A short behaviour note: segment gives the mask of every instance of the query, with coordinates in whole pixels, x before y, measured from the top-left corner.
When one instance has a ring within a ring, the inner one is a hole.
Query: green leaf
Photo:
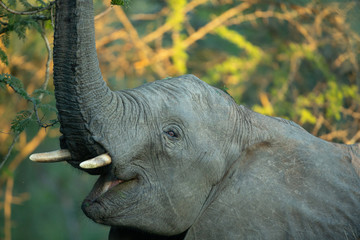
[[[27,110],[23,110],[18,113],[17,114],[14,120],[12,121],[11,126],[11,130],[16,133],[21,133],[27,126],[30,123],[31,119],[31,112]]]
[[[1,62],[2,62],[7,65],[9,64],[8,59],[8,58],[5,52],[0,48],[0,58]]]
[[[17,1],[15,0],[8,0],[8,2],[9,6],[14,7],[16,6]]]
[[[122,6],[127,5],[129,1],[125,0],[111,0],[111,5],[121,5]]]
[[[47,96],[52,94],[51,93],[51,92],[47,90],[41,89],[36,89],[33,93],[32,95],[35,97],[37,97],[41,95],[42,94]]]
[[[27,0],[19,0],[20,3],[26,8],[31,9],[33,6],[30,4],[29,4]]]
[[[301,111],[300,118],[300,122],[303,124],[308,123],[315,124],[317,120],[315,116],[308,110],[306,109],[302,109]]]
[[[57,111],[56,107],[50,104],[39,104],[38,103],[37,108],[43,110],[57,113]]]
[[[8,47],[10,42],[9,37],[9,33],[8,32],[4,34],[1,36],[1,39],[3,43],[6,48]]]
[[[25,99],[29,101],[33,101],[33,98],[30,97],[24,88],[22,82],[18,79],[17,78],[12,76],[9,74],[0,74],[0,83],[7,85],[8,85],[19,95]]]

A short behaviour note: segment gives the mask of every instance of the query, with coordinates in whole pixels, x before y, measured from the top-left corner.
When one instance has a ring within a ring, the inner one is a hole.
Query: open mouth
[[[117,180],[112,181],[108,182],[105,183],[104,188],[104,192],[106,192],[113,188],[114,187],[126,181],[122,180],[117,179]]]
[[[82,204],[82,209],[87,216],[95,221],[99,223],[106,224],[106,219],[110,219],[114,212],[114,207],[116,203],[120,199],[124,196],[126,196],[125,192],[129,191],[133,192],[133,188],[137,185],[137,178],[135,177],[128,180],[119,179],[115,179],[108,176],[100,176],[93,188],[89,194],[84,200]]]
[[[112,177],[106,175],[104,176],[100,176],[96,183],[94,184],[93,188],[87,197],[86,197],[85,201],[89,202],[93,202],[97,200],[103,196],[109,194],[116,191],[120,191],[126,188],[126,186],[129,186],[131,182],[133,182],[137,180],[137,178],[135,177],[128,179],[130,180],[119,179],[115,179]]]
[[[100,176],[94,185],[92,189],[88,195],[84,200],[82,204],[82,209],[86,216],[90,218],[96,222],[107,225],[111,224],[113,220],[112,220],[119,210],[119,209],[126,208],[125,206],[131,203],[131,202],[137,194],[138,188],[141,184],[141,179],[140,175],[136,172],[123,170],[120,174],[115,171],[108,172]]]

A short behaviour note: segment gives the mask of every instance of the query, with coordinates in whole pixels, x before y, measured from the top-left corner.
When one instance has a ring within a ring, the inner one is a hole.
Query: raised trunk
[[[60,130],[63,135],[60,140],[61,148],[69,149],[72,155],[73,160],[77,161],[81,161],[95,156],[104,153],[105,149],[99,143],[94,140],[99,135],[96,128],[90,129],[91,121],[97,120],[106,117],[106,111],[113,103],[113,94],[108,88],[102,78],[97,57],[95,42],[93,4],[92,0],[56,0],[56,16],[54,40],[54,79],[56,103],[59,114],[59,118],[61,126]]]

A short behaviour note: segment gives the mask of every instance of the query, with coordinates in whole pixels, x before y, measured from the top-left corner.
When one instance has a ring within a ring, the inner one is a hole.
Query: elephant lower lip
[[[114,202],[110,199],[116,199],[116,196],[124,196],[124,192],[133,191],[134,187],[138,186],[139,178],[135,177],[128,180],[118,180],[120,179],[112,180],[107,180],[100,177],[100,178],[90,193],[84,200],[82,204],[82,209],[87,216],[96,222],[103,224],[107,224],[107,220],[112,218],[114,211],[114,206],[116,209],[124,204],[120,204],[119,206],[115,207]],[[109,204],[109,198],[111,204]]]

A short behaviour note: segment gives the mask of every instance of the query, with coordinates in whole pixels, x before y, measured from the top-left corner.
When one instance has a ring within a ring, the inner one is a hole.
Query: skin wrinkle
[[[176,216],[177,217],[181,216],[176,209],[176,207],[174,207],[174,205],[172,201],[172,198],[170,197],[168,192],[166,188],[162,190],[165,192],[165,196],[166,196],[170,205],[170,206],[172,213],[174,213]],[[172,227],[175,229],[176,229],[176,226]],[[169,208],[168,210],[170,210]]]
[[[222,193],[227,191],[228,185],[234,175],[239,164],[239,158],[235,160],[229,161],[234,154],[228,153],[232,148],[229,147],[231,141],[238,145],[242,145],[247,147],[242,147],[234,148],[240,155],[244,157],[252,151],[256,153],[259,148],[268,151],[272,157],[277,158],[282,161],[277,161],[269,162],[268,169],[274,171],[285,166],[284,171],[276,173],[277,177],[288,176],[284,182],[291,185],[291,181],[295,184],[299,183],[299,179],[304,179],[304,177],[297,178],[295,169],[303,167],[297,165],[299,160],[293,161],[298,158],[299,153],[295,151],[290,147],[283,146],[278,142],[273,140],[277,138],[277,134],[281,134],[285,131],[294,132],[296,135],[299,130],[304,131],[288,122],[261,116],[253,121],[250,115],[258,116],[259,115],[241,107],[238,107],[230,100],[228,107],[229,112],[226,113],[225,118],[230,119],[237,119],[235,120],[226,120],[228,124],[226,128],[221,130],[224,135],[229,134],[229,132],[235,132],[233,139],[226,139],[220,143],[225,147],[219,150],[210,147],[214,152],[208,150],[201,153],[197,153],[194,164],[188,166],[185,160],[187,152],[200,147],[194,140],[189,138],[191,134],[197,135],[200,139],[209,140],[204,130],[197,134],[194,132],[186,132],[181,134],[181,140],[173,142],[168,140],[163,131],[163,126],[176,123],[176,125],[188,125],[185,130],[194,123],[183,121],[179,124],[179,118],[172,114],[173,111],[166,106],[164,102],[171,104],[180,102],[181,98],[192,99],[193,93],[182,94],[182,87],[179,87],[181,96],[173,97],[174,91],[170,88],[168,83],[161,83],[162,88],[154,90],[152,85],[148,85],[148,88],[138,89],[132,92],[132,98],[127,98],[134,106],[127,107],[128,111],[138,107],[137,111],[139,111],[138,103],[143,101],[143,108],[148,110],[152,113],[157,113],[161,115],[153,115],[150,117],[146,117],[149,122],[159,122],[148,129],[156,129],[156,131],[150,134],[146,141],[148,146],[155,146],[148,150],[152,155],[150,168],[156,169],[151,177],[153,182],[164,182],[163,175],[163,171],[167,172],[167,168],[163,168],[172,160],[164,160],[167,159],[185,159],[182,161],[178,161],[176,168],[183,168],[189,166],[188,170],[194,169],[200,169],[202,165],[210,164],[211,160],[206,158],[211,155],[213,159],[220,155],[228,159],[228,164],[231,166],[226,167],[227,170],[219,180],[205,193],[206,197],[201,206],[200,212],[196,214],[196,219],[193,226],[201,223],[205,213],[212,209],[218,209],[217,201],[221,199]],[[281,200],[280,196],[275,198],[275,193],[272,193],[271,187],[277,183],[270,182],[264,177],[255,172],[249,176],[257,180],[261,185],[270,187],[264,194],[270,194],[274,198],[268,203],[263,202],[252,210],[256,213],[256,208],[265,208],[269,205]],[[277,219],[283,219],[277,223],[276,229],[282,232],[282,236],[294,236],[298,233],[290,229],[298,227],[288,227],[284,224],[284,217],[282,213],[274,211],[271,216]],[[166,200],[167,208],[172,214],[173,218],[177,218],[180,216],[172,195],[168,189],[164,189],[163,196]],[[290,128],[279,129],[276,133],[268,134],[268,126],[261,124],[267,121],[273,124],[282,124],[289,125]],[[266,212],[262,213],[258,212],[255,218],[269,223],[271,218]],[[147,191],[153,191],[150,198],[152,199],[160,194],[150,183]],[[232,211],[232,215],[228,219],[239,218],[243,217],[237,212]],[[264,229],[260,229],[256,232],[260,236],[266,233]],[[149,144],[150,139],[156,139],[163,144],[157,144],[153,142]],[[307,158],[312,155],[306,151],[303,156]],[[218,173],[208,171],[209,176],[213,176]],[[147,97],[150,93],[156,95],[147,100]],[[173,150],[181,151],[177,155],[173,155]],[[232,233],[228,236],[237,236],[242,234]],[[199,121],[206,115],[197,116]],[[163,89],[167,89],[168,92],[160,94]],[[155,101],[159,103],[155,105],[150,105],[150,103]],[[145,200],[142,198],[135,201],[138,203]],[[321,216],[317,219],[311,221],[320,221],[323,217]],[[315,172],[310,175],[316,176],[320,172]],[[252,229],[252,225],[249,225],[247,232]],[[191,104],[199,104],[200,99],[195,102]],[[206,108],[214,106],[212,104],[206,105]],[[161,211],[157,207],[154,212]],[[217,119],[213,120],[218,124],[220,124]],[[126,120],[125,125],[132,121]],[[231,203],[229,203],[227,208],[231,208]],[[305,211],[311,211],[307,206]],[[136,126],[135,132],[140,131]],[[174,226],[172,222],[169,222],[169,225]],[[219,215],[216,215],[217,218],[222,219]],[[152,200],[147,200],[150,205]],[[164,119],[170,119],[165,123]],[[165,153],[158,153],[159,150]],[[336,217],[342,214],[335,214]],[[268,224],[266,226],[268,227],[273,226]],[[171,98],[166,94],[171,94]],[[136,125],[140,124],[140,119]],[[217,141],[217,137],[212,140]],[[282,148],[282,152],[277,150]],[[161,162],[161,166],[156,165]],[[209,184],[213,181],[209,179]],[[246,211],[245,204],[243,210]],[[196,106],[192,111],[198,108]],[[136,95],[139,91],[141,94]],[[129,134],[128,138],[132,138]],[[138,162],[141,166],[141,161]],[[202,100],[201,102],[208,102]],[[180,111],[181,114],[185,112]],[[139,149],[140,146],[135,148]],[[141,114],[137,114],[139,117]],[[220,207],[219,211],[222,211]]]
[[[246,148],[251,145],[252,140],[253,136],[252,122],[250,120],[246,111],[244,111],[243,106],[238,106],[240,107],[236,108],[237,112],[235,120],[235,123],[237,123],[237,129],[238,127],[237,136],[236,134],[232,135],[234,138],[238,137],[236,141],[236,143],[243,147],[242,148],[241,150],[247,149]]]
[[[356,200],[360,195],[358,188],[360,181],[352,170],[351,174],[339,173],[348,170],[350,163],[339,163],[336,159],[346,151],[333,146],[310,135],[290,122],[257,114],[235,103],[227,94],[208,85],[192,75],[186,75],[171,79],[157,81],[132,90],[125,90],[117,93],[122,103],[114,102],[103,82],[98,70],[92,25],[92,0],[60,0],[70,5],[58,10],[57,14],[69,13],[61,18],[68,18],[69,23],[58,21],[55,32],[59,53],[56,64],[60,78],[56,87],[61,92],[59,100],[69,99],[84,104],[76,107],[59,104],[59,110],[63,115],[62,130],[72,138],[67,142],[78,155],[91,155],[100,150],[93,143],[92,136],[96,136],[100,146],[110,153],[112,160],[110,168],[102,173],[101,180],[131,177],[139,173],[139,180],[128,185],[117,185],[98,199],[99,204],[84,206],[84,211],[93,219],[109,225],[126,229],[115,233],[121,240],[121,234],[134,227],[150,234],[158,234],[164,236],[176,235],[189,229],[184,239],[225,240],[235,236],[276,239],[297,237],[296,229],[306,229],[303,239],[327,238],[331,232],[334,238],[342,239],[339,233],[344,225],[357,223],[360,206]],[[164,133],[171,123],[182,128],[181,137],[175,141]],[[117,117],[111,109],[120,106],[118,121],[105,117],[110,114]],[[106,108],[105,114],[94,117],[95,111],[86,107]],[[289,214],[292,230],[285,226],[285,214],[291,211],[297,214]],[[105,94],[94,92],[95,99],[85,89],[102,88]],[[80,139],[74,130],[79,119],[85,121],[78,128]],[[93,191],[97,192],[104,184],[100,181]],[[87,130],[88,124],[94,125],[90,134]],[[352,225],[358,235],[360,231],[357,225]],[[106,206],[107,210],[101,211],[100,205]],[[70,51],[65,55],[60,50]],[[98,106],[91,101],[100,102]],[[135,240],[137,235],[130,235]]]
[[[144,240],[148,235],[150,239],[162,239],[185,232],[184,239],[228,240],[237,236],[253,239],[330,239],[343,239],[345,227],[353,228],[355,239],[360,235],[360,202],[360,179],[351,163],[342,160],[349,148],[336,146],[314,137],[290,121],[263,116],[236,104],[230,96],[208,85],[191,74],[159,81],[131,90],[117,92],[118,103],[102,79],[96,52],[93,17],[93,0],[57,0],[54,42],[54,82],[62,133],[61,148],[68,148],[73,156],[72,162],[75,167],[82,161],[105,151],[112,157],[112,165],[96,173],[102,174],[83,205],[84,212],[95,221],[115,227],[111,239],[121,238],[124,232],[131,239]],[[169,128],[169,119],[182,129],[181,137],[176,140],[163,133]],[[118,178],[128,180],[138,174],[139,180],[118,184],[100,196],[99,195],[109,182]],[[359,163],[359,150],[351,152],[352,163]],[[143,230],[142,239],[135,238],[139,235],[132,228]],[[287,228],[285,221],[292,225]],[[152,234],[163,236],[158,238]]]
[[[317,176],[320,172],[315,170],[320,166],[309,167],[300,165],[302,158],[298,158],[299,154],[303,154],[303,158],[307,159],[311,156],[310,152],[315,150],[317,147],[313,146],[314,150],[307,152],[299,152],[286,145],[282,145],[280,141],[274,141],[278,135],[287,132],[294,134],[294,139],[296,139],[296,134],[301,135],[306,135],[301,129],[289,123],[262,116],[240,107],[236,108],[231,101],[227,105],[225,114],[221,114],[225,119],[226,125],[218,130],[226,135],[232,132],[236,134],[229,139],[225,139],[221,143],[224,149],[217,149],[209,145],[206,151],[202,151],[198,141],[189,137],[195,136],[199,139],[205,140],[203,143],[220,140],[220,138],[208,138],[207,130],[202,129],[199,133],[187,130],[195,124],[186,119],[194,119],[190,115],[182,116],[190,109],[185,107],[181,109],[174,108],[170,108],[166,105],[180,102],[181,98],[190,99],[194,99],[192,94],[199,94],[196,89],[194,93],[188,93],[175,97],[172,96],[174,93],[171,88],[165,87],[169,92],[160,94],[163,88],[154,90],[152,85],[148,85],[147,89],[137,89],[131,92],[131,96],[126,98],[126,111],[132,111],[136,108],[136,115],[123,121],[123,131],[129,130],[128,126],[131,124],[132,133],[125,134],[124,138],[134,139],[133,141],[138,142],[137,146],[130,147],[122,146],[130,151],[128,155],[118,155],[115,159],[126,159],[128,166],[135,171],[135,165],[143,170],[138,170],[143,178],[149,179],[144,181],[147,187],[144,191],[140,191],[141,197],[133,200],[135,204],[141,204],[144,200],[152,207],[156,198],[161,196],[165,199],[166,205],[162,204],[160,209],[156,204],[153,209],[148,209],[143,213],[147,214],[158,213],[157,217],[165,217],[179,218],[183,212],[179,212],[177,200],[174,196],[171,189],[165,188],[160,191],[153,183],[159,182],[163,184],[165,174],[176,177],[171,169],[166,166],[172,162],[176,163],[173,170],[186,168],[188,172],[197,169],[207,172],[208,176],[212,176],[205,185],[212,182],[219,170],[213,172],[212,168],[207,169],[209,164],[217,164],[216,158],[226,158],[230,166],[226,167],[226,171],[208,191],[203,194],[206,196],[201,204],[200,211],[196,213],[195,222],[191,224],[193,226],[187,234],[198,233],[193,229],[203,229],[195,227],[204,223],[203,217],[211,211],[209,216],[218,212],[222,212],[226,209],[232,208],[232,200],[228,203],[223,201],[223,193],[227,191],[230,182],[238,181],[237,171],[241,158],[252,155],[257,158],[259,149],[271,157],[279,160],[277,161],[266,161],[263,163],[268,163],[268,171],[275,171],[274,176],[285,178],[283,182],[289,185],[293,184],[297,184],[306,177],[295,175],[299,169],[306,168],[307,170],[314,171],[310,176]],[[296,230],[300,225],[287,226],[285,223],[285,212],[279,210],[271,213],[269,216],[267,212],[258,212],[257,209],[266,209],[268,205],[281,201],[282,194],[272,192],[272,186],[277,183],[264,177],[269,175],[267,175],[260,175],[255,171],[246,177],[256,180],[248,184],[254,184],[258,182],[257,186],[269,186],[263,193],[273,197],[267,202],[260,202],[256,195],[251,199],[256,201],[260,204],[249,206],[244,202],[243,208],[234,210],[227,214],[228,221],[234,221],[243,217],[240,211],[247,211],[252,208],[254,218],[265,223],[266,228],[274,227],[273,233],[280,230],[281,234],[275,236],[299,236],[303,234]],[[171,124],[179,125],[185,129],[178,141],[170,141],[163,132],[165,127]],[[135,205],[128,205],[127,209],[122,211],[113,218],[114,222],[119,218],[123,219],[124,214],[131,214],[131,217],[125,217],[127,222],[130,218],[135,219],[137,215]],[[254,228],[254,221],[250,221],[248,227],[241,229],[246,233],[252,232],[256,235],[261,236],[266,233],[266,229]],[[147,137],[137,137],[141,132],[140,127],[143,122],[154,122],[151,127],[146,128],[145,132]],[[311,207],[312,202],[305,203],[302,211],[307,211],[312,213],[305,218],[309,220],[311,216],[318,214],[319,212],[311,212]],[[191,160],[187,154],[197,148],[196,156],[193,163],[190,165],[186,162]],[[180,230],[176,230],[177,222],[168,221],[169,231],[176,231],[178,234]],[[262,124],[268,122],[275,125],[276,133],[268,133],[268,126]],[[196,120],[209,126],[210,122],[204,122],[205,115],[201,114],[196,116]],[[224,219],[218,214],[213,216],[212,223],[220,222]],[[317,218],[312,218],[312,224],[321,221],[327,215],[322,215]],[[144,152],[139,155],[132,155],[132,149],[136,149],[137,153],[141,147]],[[294,194],[292,198],[297,202],[304,196]],[[230,161],[236,154],[230,154],[229,151],[238,151],[239,157]],[[186,104],[199,104],[200,100],[192,101],[185,100]],[[151,224],[145,216],[139,224]],[[228,146],[231,142],[237,145],[245,145],[246,148],[239,146],[237,148]],[[229,236],[242,236],[242,233],[229,232]],[[222,123],[218,119],[214,118],[215,126]],[[302,224],[309,231],[322,231],[317,229],[312,229]],[[138,120],[134,127],[132,121],[135,116]],[[341,212],[337,213],[334,209],[334,217],[341,216]],[[187,235],[186,239],[195,239],[194,235]],[[162,210],[166,206],[168,213],[165,216]],[[256,193],[256,191],[264,191],[261,188],[252,190]],[[286,143],[292,145],[292,137]],[[251,194],[242,190],[239,194]],[[328,204],[329,207],[336,208],[337,205]],[[206,107],[214,108],[212,104],[206,105]],[[186,178],[186,175],[180,174],[180,178]],[[154,105],[149,104],[155,101],[159,104]],[[211,126],[208,131],[216,131]],[[312,191],[308,198],[313,199]],[[279,128],[276,126],[288,126],[290,127]],[[143,161],[148,161],[149,164],[144,165]],[[156,96],[147,97],[150,93]],[[171,98],[163,95],[171,94]],[[146,152],[148,152],[150,156],[146,158]],[[300,208],[293,203],[295,209]],[[289,221],[293,221],[294,217],[290,217]],[[148,116],[147,111],[151,112],[151,116]],[[188,112],[193,112],[197,106]],[[250,167],[255,163],[250,161]],[[322,200],[325,197],[318,194]],[[142,227],[148,231],[149,227]],[[140,102],[142,102],[142,106],[138,107]],[[271,223],[273,217],[276,221]],[[284,170],[276,172],[276,169]],[[179,87],[181,93],[183,88]],[[175,113],[180,114],[178,118]],[[305,188],[307,183],[303,182]],[[217,170],[223,167],[216,167]],[[146,175],[145,172],[152,172]],[[115,205],[116,201],[110,204]],[[348,218],[343,216],[341,218],[346,219]],[[259,116],[259,118],[254,118],[254,116]],[[333,224],[328,222],[323,224]],[[208,101],[201,100],[203,103]],[[163,87],[168,84],[162,84]],[[157,230],[152,233],[158,233]],[[243,189],[240,185],[239,189]],[[338,224],[336,220],[334,224]],[[170,99],[171,102],[166,102]],[[134,159],[137,159],[134,164]]]
[[[119,105],[119,101],[120,97],[114,92],[111,92],[111,97],[109,105],[112,106],[116,106],[115,110],[114,108],[110,108],[108,111],[111,113],[109,114],[108,115],[108,119],[110,119],[110,121],[113,121],[118,118],[114,116],[119,114],[117,109]]]
[[[132,97],[128,95],[128,93],[124,91],[121,94],[123,101],[124,105],[124,109],[123,114],[121,120],[122,125],[127,126],[125,125],[130,125],[134,120],[136,117],[135,122],[137,122],[137,117],[138,119],[139,115],[136,108],[134,108],[134,103]],[[135,126],[135,123],[132,125]]]
[[[64,0],[56,2],[56,15],[54,41],[54,77],[55,93],[61,126],[61,131],[63,135],[61,142],[61,148],[67,148],[71,151],[73,159],[77,161],[85,160],[105,152],[104,148],[93,140],[91,136],[101,136],[95,129],[86,128],[94,115],[96,115],[101,114],[98,110],[94,113],[93,107],[102,109],[101,104],[108,103],[108,89],[102,79],[96,54],[94,33],[92,16],[92,5],[76,0]],[[75,134],[72,127],[67,124],[74,123],[78,124],[78,129],[82,129]]]

